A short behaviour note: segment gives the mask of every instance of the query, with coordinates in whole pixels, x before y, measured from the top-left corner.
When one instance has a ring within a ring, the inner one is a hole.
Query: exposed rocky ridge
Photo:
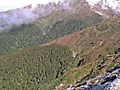
[[[120,1],[118,0],[97,0],[95,1],[87,0],[89,4],[91,7],[91,9],[97,13],[99,13],[101,15],[106,15],[104,16],[111,15],[120,15]]]
[[[119,87],[120,83],[120,67],[115,67],[109,71],[103,76],[101,77],[99,76],[95,78],[88,81],[84,82],[80,84],[81,83],[76,83],[76,85],[72,85],[68,86],[69,87],[65,90],[120,90],[120,85]],[[93,84],[91,83],[96,82]]]

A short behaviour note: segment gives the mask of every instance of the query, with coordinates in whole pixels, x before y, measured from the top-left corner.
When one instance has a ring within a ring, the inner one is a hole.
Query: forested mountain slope
[[[89,79],[101,74],[104,74],[106,70],[107,70],[112,67],[119,66],[119,58],[117,53],[119,52],[120,42],[119,17],[114,17],[110,19],[107,19],[93,27],[89,27],[81,31],[73,33],[73,35],[66,36],[59,40],[58,38],[56,43],[56,40],[52,42],[42,45],[33,46],[25,49],[25,48],[6,55],[1,55],[0,58],[0,74],[0,86],[1,90],[5,90],[3,89],[9,90],[14,89],[27,90],[25,89],[34,90],[52,90],[61,83],[64,84],[59,88],[65,89],[67,85],[72,84],[77,81],[81,82]],[[70,43],[63,42],[69,38],[69,42]],[[76,41],[71,40],[75,38]],[[54,45],[54,44],[58,44],[59,45]],[[57,24],[58,26],[61,24]],[[76,35],[75,37],[73,36]]]
[[[3,90],[53,90],[55,85],[57,85],[57,83],[60,81],[56,81],[56,83],[54,81],[60,78],[65,72],[71,68],[76,66],[75,60],[72,56],[72,52],[71,51],[68,47],[60,45],[51,45],[49,46],[36,46],[18,51],[19,52],[16,52],[6,55],[0,57],[0,89]],[[52,85],[53,83],[53,86],[45,86],[47,83],[47,85],[51,84]],[[44,89],[45,87],[47,89]],[[41,89],[42,87],[43,89]]]
[[[21,27],[16,27],[16,26],[12,28],[9,32],[6,32],[0,33],[0,54],[4,54],[10,52],[21,49],[22,48],[28,47],[33,45],[37,45],[41,44],[46,43],[57,38],[59,38],[72,33],[78,31],[82,30],[82,29],[87,27],[90,26],[97,25],[96,21],[97,22],[99,23],[101,21],[101,17],[99,15],[95,14],[94,15],[85,17],[85,18],[77,20],[78,19],[70,18],[63,18],[62,20],[58,21],[56,21],[51,27],[49,24],[47,26],[46,26],[45,22],[38,22],[34,24],[25,25],[19,26]],[[49,17],[47,17],[48,19],[48,24],[49,22],[50,21],[49,18]]]

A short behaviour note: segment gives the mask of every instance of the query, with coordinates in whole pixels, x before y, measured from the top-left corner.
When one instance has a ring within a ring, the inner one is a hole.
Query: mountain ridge
[[[16,9],[3,12],[0,13],[0,19],[1,17],[0,24],[0,30],[2,30],[2,31],[6,29],[8,29],[15,25],[19,26],[23,24],[26,24],[33,23],[39,19],[40,17],[44,17],[49,15],[54,12],[58,11],[71,12],[71,14],[75,14],[76,12],[76,16],[84,16],[86,15],[87,17],[87,14],[96,13],[104,17],[110,18],[108,17],[112,15],[119,15],[119,12],[118,12],[111,8],[106,6],[108,8],[106,9],[101,8],[104,6],[103,3],[105,1],[100,1],[92,6],[90,3],[84,0],[74,0],[76,1],[70,0],[65,0],[57,3],[53,2],[51,2],[47,4],[38,4],[34,6],[30,5],[26,6],[25,7]],[[119,5],[115,7],[118,8],[118,11],[119,11]],[[11,19],[9,18],[10,16],[11,18]],[[14,22],[17,21],[17,23]],[[77,13],[80,12],[82,13]]]

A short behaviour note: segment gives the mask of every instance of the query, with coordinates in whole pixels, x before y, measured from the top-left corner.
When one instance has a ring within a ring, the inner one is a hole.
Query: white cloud
[[[54,2],[52,1],[57,2],[60,0],[0,0],[0,11],[2,11],[12,9],[21,7],[31,4],[45,4],[49,2]]]
[[[116,9],[118,5],[119,7],[120,5],[120,0],[103,0],[103,2],[103,6],[108,6],[112,8],[112,9]],[[98,2],[102,1],[102,0],[87,0],[85,1],[89,2],[90,5],[94,6],[94,4],[96,4]]]
[[[85,1],[89,2],[90,5],[93,5],[100,1],[101,0],[87,0]]]

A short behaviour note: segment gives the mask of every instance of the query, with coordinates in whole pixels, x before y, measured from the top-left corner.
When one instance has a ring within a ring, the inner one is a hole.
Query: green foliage
[[[51,28],[47,28],[43,25],[33,24],[27,25],[23,25],[20,27],[16,27],[12,28],[10,32],[5,32],[0,34],[0,54],[11,52],[12,52],[16,50],[21,50],[16,52],[2,56],[0,58],[0,90],[53,90],[55,86],[59,84],[61,80],[65,81],[67,83],[71,83],[78,80],[84,81],[97,75],[102,72],[106,72],[105,71],[104,69],[113,67],[118,66],[120,65],[120,59],[116,60],[107,67],[106,62],[107,64],[111,62],[111,60],[103,59],[104,55],[102,54],[106,54],[111,51],[110,50],[109,48],[115,48],[113,47],[119,43],[115,43],[119,40],[119,37],[117,41],[117,34],[114,33],[115,39],[111,42],[113,43],[109,44],[103,43],[103,45],[98,44],[102,39],[105,43],[104,39],[108,39],[110,35],[111,34],[105,31],[110,31],[113,35],[113,31],[119,31],[119,19],[115,19],[106,21],[100,24],[99,23],[98,30],[102,31],[102,34],[97,30],[93,30],[93,32],[86,32],[85,34],[81,35],[78,46],[75,47],[79,49],[78,50],[80,55],[85,57],[85,60],[84,65],[74,69],[70,69],[76,66],[77,61],[72,57],[72,53],[69,49],[68,47],[59,45],[43,46],[34,46],[32,45],[35,45],[42,44],[54,39],[65,36],[72,33],[80,30],[86,27],[97,24],[98,23],[95,23],[100,21],[99,16],[90,16],[80,20],[72,19],[63,19],[55,23]],[[96,48],[94,52],[93,50],[89,51],[93,46],[98,48]],[[33,47],[28,48],[23,50],[22,48],[29,47],[29,46],[33,46]],[[99,55],[96,60],[94,56],[96,56]],[[69,71],[66,74],[65,73],[64,75],[65,71]],[[88,58],[92,56],[94,57],[92,58]],[[98,34],[101,34],[101,35],[98,36]],[[102,49],[98,49],[101,48],[102,46]]]
[[[81,80],[82,83],[82,79],[84,80],[89,78],[89,74],[90,75],[93,68],[94,68],[95,64],[94,62],[87,64],[82,67],[77,68],[69,70],[67,73],[66,72],[63,78],[62,77],[62,82],[66,84],[69,84],[75,82],[79,80]],[[85,77],[86,77],[87,78],[85,78]],[[84,79],[83,79],[83,78],[84,78]]]
[[[48,34],[49,38],[53,40],[54,39],[62,37],[72,33],[75,32],[79,31],[85,28],[90,26],[95,25],[99,22],[101,21],[99,20],[101,20],[99,15],[92,15],[94,16],[89,16],[80,20],[72,19],[64,19],[55,23],[51,29],[50,27],[50,32]]]
[[[110,70],[112,68],[120,66],[120,58],[116,59],[106,68],[106,70]]]
[[[68,47],[63,46],[59,45],[53,45],[51,46],[37,46],[22,50],[19,51],[8,55],[2,56],[0,58],[0,90],[37,90],[47,84],[47,85],[50,84],[50,88],[53,88],[56,83],[57,83],[56,79],[58,79],[63,75],[65,71],[75,66],[74,64],[74,60],[72,56],[72,52],[70,51]],[[52,83],[53,79],[55,81]],[[46,90],[44,89],[39,89],[42,90]],[[52,90],[54,89],[50,89]]]
[[[97,16],[92,15],[94,16],[91,16],[84,18],[80,20],[72,19],[64,19],[55,23],[50,29],[48,26],[47,28],[45,24],[41,23],[25,25],[23,25],[19,27],[14,27],[9,31],[11,32],[5,32],[0,34],[0,54],[4,54],[9,52],[9,53],[14,51],[17,50],[31,46],[36,45],[38,45],[49,42],[51,40],[53,40],[57,38],[62,37],[66,35],[70,34],[74,32],[79,31],[84,28],[89,26],[94,25],[96,24],[96,20],[99,21],[100,21],[100,18],[97,18],[100,16],[95,15]]]
[[[39,26],[33,25],[35,24],[31,24],[29,25],[23,25],[20,27],[13,27],[10,32],[8,32],[0,33],[0,54],[2,54],[8,52],[12,52],[12,51],[20,49],[26,47],[30,46],[37,43],[38,42],[40,43],[45,41],[44,36],[41,34],[43,33]]]
[[[105,20],[101,23],[99,25],[97,28],[99,29],[97,30],[104,31],[115,31],[120,30],[120,24],[119,20],[120,22],[120,17],[113,17],[113,18]]]

